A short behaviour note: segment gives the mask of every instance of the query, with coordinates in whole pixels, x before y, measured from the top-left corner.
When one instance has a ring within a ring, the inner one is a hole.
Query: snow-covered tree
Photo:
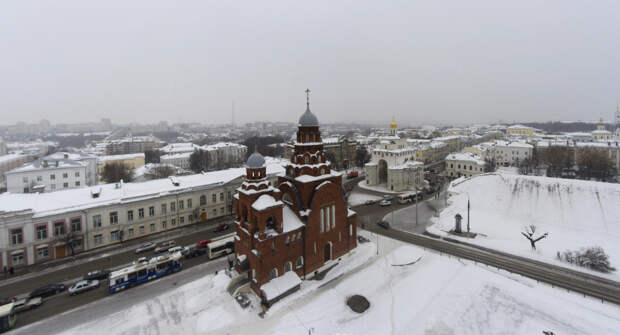
[[[547,231],[542,235],[538,237],[534,237],[534,235],[536,231],[536,227],[535,225],[531,225],[524,228],[525,232],[521,232],[522,235],[530,241],[532,249],[536,251],[536,248],[535,243],[542,239],[546,238],[548,235]]]
[[[595,246],[596,247],[583,248],[576,251],[572,251],[568,250],[562,253],[557,252],[557,258],[563,261],[592,269],[600,272],[607,273],[617,270],[610,264],[608,256],[601,247]]]

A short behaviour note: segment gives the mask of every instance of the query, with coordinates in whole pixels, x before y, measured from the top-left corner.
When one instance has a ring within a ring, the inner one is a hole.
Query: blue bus
[[[162,255],[138,261],[127,267],[112,272],[109,277],[109,285],[108,289],[109,293],[114,293],[143,283],[178,271],[182,269],[182,264],[180,260],[182,256],[180,252],[172,254]]]

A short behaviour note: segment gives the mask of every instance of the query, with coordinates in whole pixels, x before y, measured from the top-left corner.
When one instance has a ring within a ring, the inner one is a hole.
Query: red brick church
[[[356,213],[348,209],[343,193],[341,174],[331,170],[323,152],[323,146],[317,117],[311,112],[308,99],[305,113],[300,117],[294,153],[284,175],[279,177],[277,188],[270,185],[266,178],[265,159],[256,151],[247,160],[245,180],[235,196],[236,224],[235,252],[236,256],[235,268],[239,273],[248,272],[251,288],[266,302],[276,299],[300,283],[302,279],[308,278],[357,246]]]

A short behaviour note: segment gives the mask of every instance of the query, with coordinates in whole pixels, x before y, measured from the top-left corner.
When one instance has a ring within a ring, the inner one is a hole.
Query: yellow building
[[[145,153],[136,153],[134,154],[116,155],[102,156],[98,157],[98,164],[99,176],[101,176],[104,168],[106,164],[117,163],[123,163],[131,169],[135,169],[145,165]]]
[[[506,128],[506,134],[508,135],[523,136],[527,136],[529,137],[534,136],[535,130],[535,128],[533,128],[521,125],[513,125]]]

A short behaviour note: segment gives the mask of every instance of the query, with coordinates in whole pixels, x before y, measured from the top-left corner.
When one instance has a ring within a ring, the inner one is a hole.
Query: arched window
[[[320,233],[323,233],[324,231],[324,211],[322,208],[320,211]]]
[[[325,219],[326,225],[325,230],[328,231],[330,230],[330,207],[327,207],[325,213]]]
[[[287,272],[292,270],[292,263],[289,261],[285,263],[285,272]]]
[[[303,256],[299,256],[296,261],[296,267],[299,268],[303,266]]]
[[[334,229],[335,229],[335,205],[332,205],[331,208],[331,228]]]
[[[266,228],[267,229],[271,229],[276,230],[276,219],[272,216],[271,216],[267,219]]]
[[[206,197],[205,195],[201,195],[200,198],[200,205],[202,206],[206,205]]]
[[[270,272],[269,275],[270,279],[274,279],[278,277],[278,272],[277,268],[273,268]]]
[[[309,162],[308,156],[305,156],[305,160],[304,158],[305,164],[306,164],[310,163]]]

